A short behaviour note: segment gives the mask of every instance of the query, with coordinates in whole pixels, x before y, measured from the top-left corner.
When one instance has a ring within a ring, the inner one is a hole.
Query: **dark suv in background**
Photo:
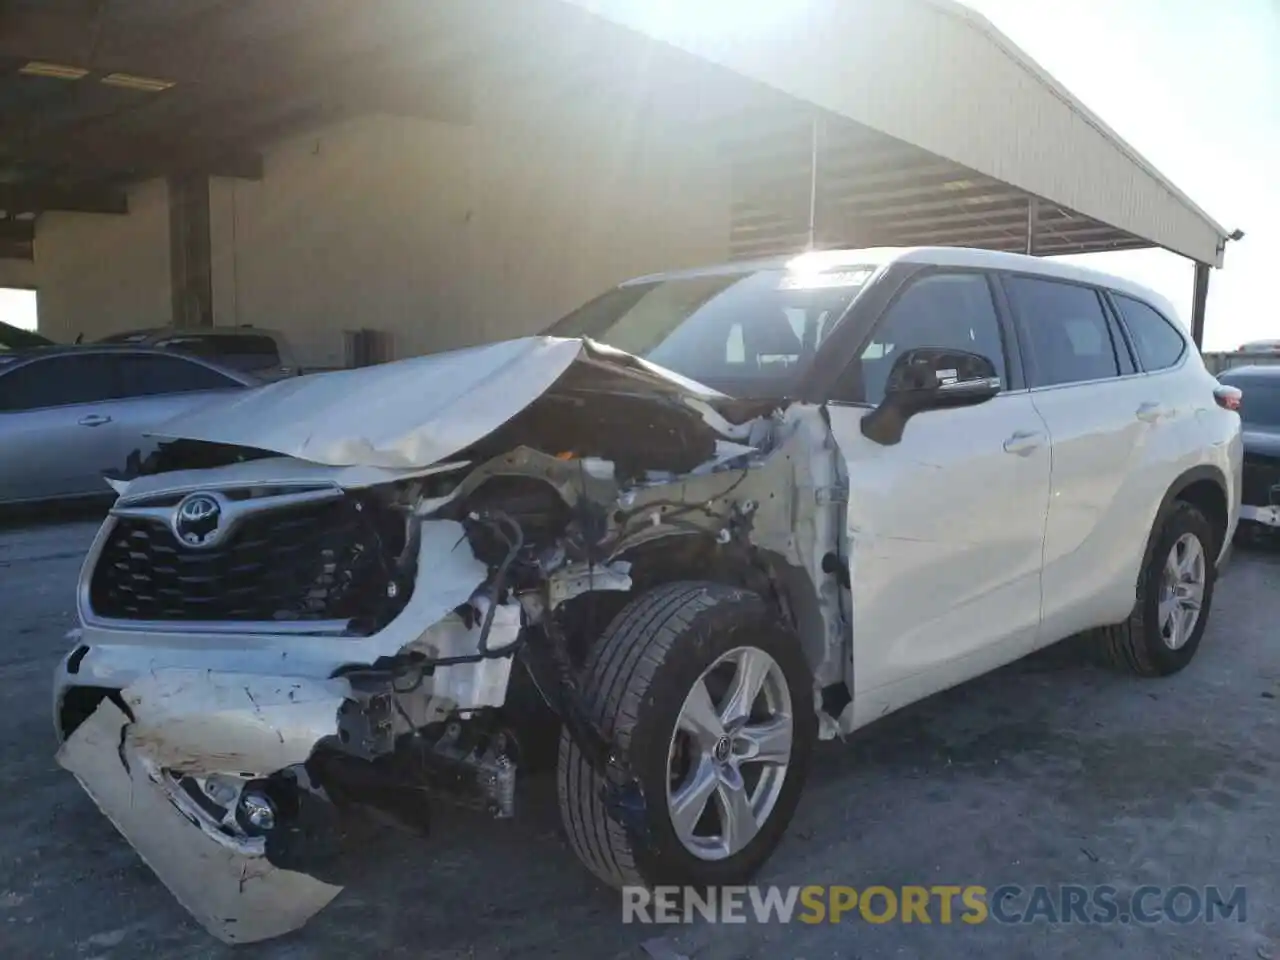
[[[102,338],[99,343],[150,347],[154,349],[174,351],[202,358],[227,368],[251,374],[259,380],[274,380],[296,375],[302,372],[297,365],[291,349],[282,335],[270,330],[242,326],[234,327],[188,329],[165,327],[129,331]]]

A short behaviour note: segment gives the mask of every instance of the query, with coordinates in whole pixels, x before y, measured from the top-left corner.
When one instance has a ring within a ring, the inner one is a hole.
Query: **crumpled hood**
[[[419,468],[437,464],[485,437],[541,397],[574,365],[595,366],[623,376],[629,393],[678,400],[699,412],[721,435],[734,436],[735,432],[712,408],[713,401],[727,399],[716,391],[626,353],[587,340],[529,337],[362,368],[291,378],[221,399],[160,426],[152,435],[163,438],[198,440],[261,449],[324,465]]]

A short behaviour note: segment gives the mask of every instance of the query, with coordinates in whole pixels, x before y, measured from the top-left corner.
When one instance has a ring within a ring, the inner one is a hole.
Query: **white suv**
[[[563,821],[575,852],[609,885],[742,883],[773,851],[794,812],[817,741],[849,732],[893,710],[1085,630],[1117,664],[1149,677],[1185,668],[1206,630],[1217,570],[1238,520],[1242,447],[1237,391],[1215,381],[1159,296],[1119,279],[1038,259],[957,248],[823,252],[640,279],[611,290],[537,337],[270,385],[167,426],[171,440],[123,490],[84,564],[74,647],[55,677],[60,757],[186,907],[220,938],[245,941],[296,928],[341,889],[327,859],[366,809],[421,831],[430,799],[445,798],[511,815],[519,774],[537,766],[542,728],[553,732]]]

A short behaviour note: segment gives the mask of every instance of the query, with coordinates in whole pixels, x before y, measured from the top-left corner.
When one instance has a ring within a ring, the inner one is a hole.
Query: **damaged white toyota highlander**
[[[817,740],[841,736],[909,703],[1086,630],[1115,662],[1143,676],[1170,675],[1190,662],[1206,629],[1218,567],[1237,521],[1242,453],[1236,391],[1217,383],[1158,295],[1117,278],[1027,257],[955,248],[823,252],[635,280],[604,294],[536,337],[271,384],[212,404],[164,427],[161,446],[131,472],[87,557],[79,587],[79,626],[54,682],[60,760],[192,915],[223,941],[250,942],[295,930],[340,892],[344,839],[370,818],[422,833],[432,804],[456,801],[508,818],[549,729],[564,826],[577,856],[609,885],[744,883],[776,848],[796,808]]]

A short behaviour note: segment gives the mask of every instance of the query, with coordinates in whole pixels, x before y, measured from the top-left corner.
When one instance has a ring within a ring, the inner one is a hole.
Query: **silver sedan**
[[[260,382],[248,374],[219,367],[197,358],[144,348],[73,346],[0,353],[0,503],[23,503],[111,495],[104,474],[123,469],[134,449],[144,458],[157,444],[145,434],[166,421],[221,394],[253,387]]]

